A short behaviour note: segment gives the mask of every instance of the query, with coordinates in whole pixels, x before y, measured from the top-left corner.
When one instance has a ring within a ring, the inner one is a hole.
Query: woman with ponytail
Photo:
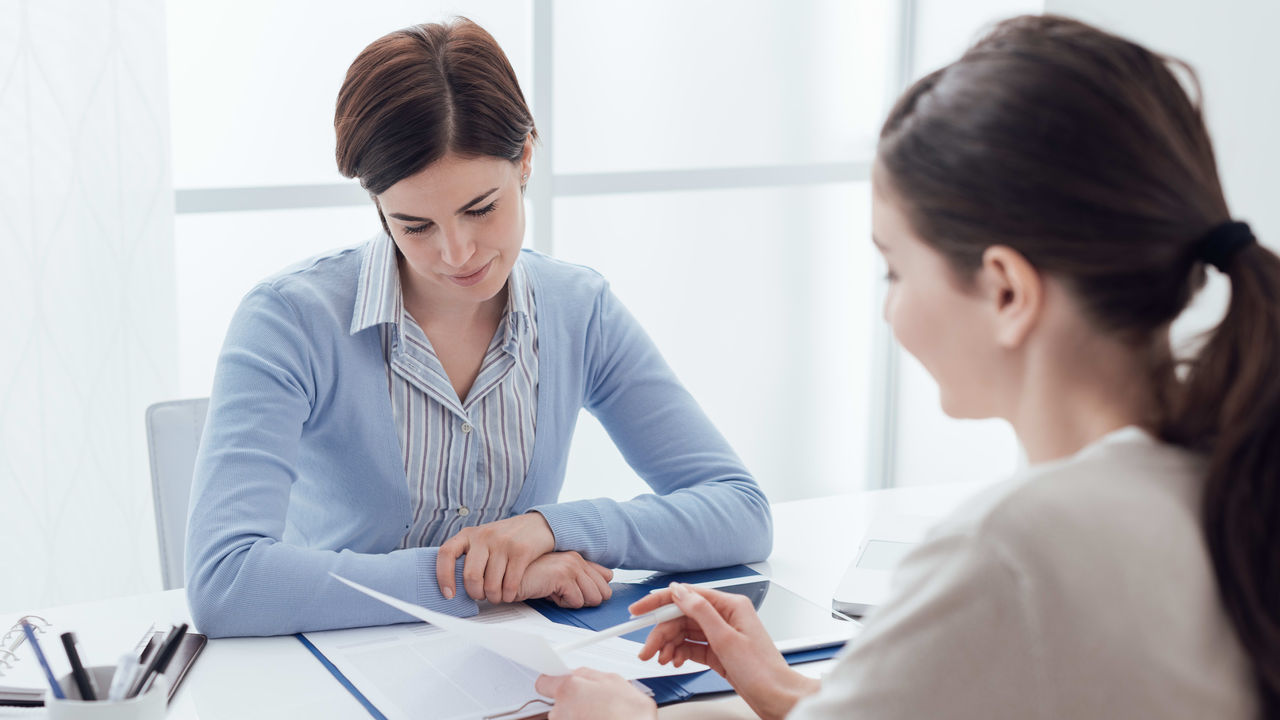
[[[917,357],[939,383],[943,409],[955,417],[1001,417],[1012,423],[1030,466],[976,498],[939,526],[898,568],[891,600],[875,612],[821,683],[788,669],[743,598],[678,585],[632,606],[637,613],[674,601],[686,616],[654,628],[641,654],[667,662],[702,661],[726,676],[756,715],[768,718],[1280,718],[1280,261],[1227,208],[1202,113],[1174,72],[1195,80],[1189,68],[1131,42],[1065,17],[1031,16],[1004,21],[956,62],[921,79],[899,99],[883,126],[873,172],[873,239],[887,262],[891,287],[884,313],[903,347]],[[613,677],[583,673],[539,680],[540,690],[558,700],[552,718],[650,716],[656,709]],[[1205,281],[1207,267],[1226,276],[1233,292],[1227,313],[1192,358],[1175,360],[1168,329]]]

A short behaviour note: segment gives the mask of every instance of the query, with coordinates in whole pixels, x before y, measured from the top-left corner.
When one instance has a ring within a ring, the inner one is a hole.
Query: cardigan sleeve
[[[420,605],[455,615],[473,615],[478,607],[462,592],[453,600],[444,599],[435,581],[435,548],[390,549],[384,554],[308,548],[283,542],[292,483],[296,480],[300,435],[316,404],[313,339],[293,305],[272,286],[263,283],[246,296],[231,323],[218,363],[206,424],[194,471],[186,544],[186,590],[193,619],[200,630],[210,636],[266,635],[410,621],[407,615],[351,590],[329,577],[330,571]],[[462,585],[460,562],[456,581]]]
[[[605,284],[597,296],[588,331],[585,406],[599,420],[628,463],[655,492],[624,502],[601,498],[532,507],[545,516],[556,538],[556,550],[574,550],[606,566],[672,571],[700,569],[764,560],[772,548],[772,521],[768,500],[740,460],[676,377],[644,330]]]

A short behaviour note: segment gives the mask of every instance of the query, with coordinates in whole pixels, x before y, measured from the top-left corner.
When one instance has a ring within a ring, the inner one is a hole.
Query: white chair
[[[149,406],[146,411],[146,425],[153,490],[153,498],[164,590],[184,587],[185,529],[195,460],[208,409],[208,397],[161,402]]]

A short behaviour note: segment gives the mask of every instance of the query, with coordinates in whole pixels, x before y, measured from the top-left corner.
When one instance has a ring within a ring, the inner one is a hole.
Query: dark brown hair
[[[1204,529],[1224,606],[1255,668],[1265,715],[1280,716],[1280,262],[1265,247],[1250,243],[1221,264],[1233,287],[1228,312],[1193,359],[1177,373],[1168,353],[1168,327],[1205,280],[1200,239],[1230,219],[1198,101],[1189,98],[1175,72],[1196,83],[1188,66],[1075,20],[1054,16],[1027,16],[1004,21],[954,63],[919,80],[899,99],[883,126],[877,154],[891,191],[901,202],[914,231],[945,256],[962,283],[971,281],[986,248],[1001,244],[1022,253],[1038,270],[1062,280],[1079,300],[1096,326],[1150,352],[1160,407],[1156,424],[1164,440],[1205,452],[1211,458],[1202,507]]]
[[[352,63],[338,95],[335,114],[336,158],[339,171],[346,177],[355,177],[371,195],[379,195],[397,182],[418,172],[449,152],[464,156],[491,156],[519,162],[527,138],[537,139],[536,128],[511,64],[492,36],[477,24],[463,17],[447,23],[417,25],[390,33],[367,46]]]

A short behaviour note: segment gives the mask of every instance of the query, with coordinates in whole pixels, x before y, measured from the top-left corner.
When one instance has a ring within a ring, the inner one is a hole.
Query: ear
[[[997,245],[988,248],[983,252],[982,266],[978,274],[978,280],[984,295],[989,299],[998,344],[1008,350],[1021,346],[1039,319],[1043,308],[1044,294],[1043,279],[1038,271],[1022,254],[1011,248]]]
[[[520,170],[521,176],[526,178],[531,174],[532,166],[532,160],[534,145],[532,135],[527,135],[523,147],[520,162]]]

